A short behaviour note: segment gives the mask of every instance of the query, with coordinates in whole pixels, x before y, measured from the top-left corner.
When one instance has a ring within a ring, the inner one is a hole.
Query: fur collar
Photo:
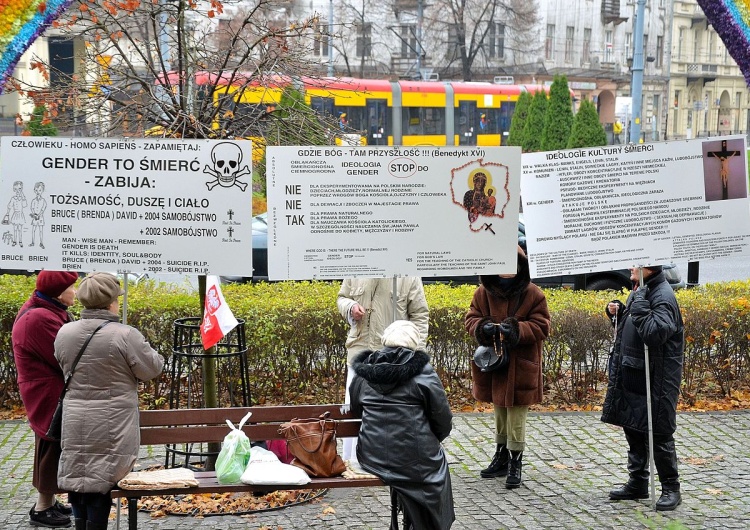
[[[510,282],[505,281],[496,275],[484,275],[480,276],[480,282],[491,295],[503,299],[511,299],[516,297],[523,293],[531,282],[528,261],[526,255],[520,247],[518,249],[518,263],[516,276],[510,279]]]
[[[423,371],[424,367],[429,363],[429,357],[426,352],[419,350],[414,351],[406,348],[398,347],[385,347],[377,351],[364,351],[357,355],[352,364],[353,369],[357,375],[369,382],[372,386],[377,387],[381,390],[390,390],[412,379]]]

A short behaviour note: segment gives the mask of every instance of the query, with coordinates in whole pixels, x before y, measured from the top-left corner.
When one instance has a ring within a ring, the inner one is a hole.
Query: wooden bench
[[[221,442],[230,430],[224,420],[229,419],[236,426],[249,411],[253,414],[243,428],[250,440],[265,440],[284,439],[278,432],[280,424],[295,418],[315,418],[326,412],[330,412],[330,418],[338,420],[337,437],[357,437],[362,421],[342,411],[344,405],[336,404],[322,405],[279,406],[263,406],[236,408],[192,409],[177,409],[140,412],[140,443],[145,446]],[[280,486],[235,484],[225,485],[218,482],[214,471],[198,471],[194,473],[199,483],[199,487],[150,490],[128,490],[116,488],[111,492],[113,499],[126,499],[128,503],[128,530],[137,530],[137,502],[141,497],[172,495],[201,494],[236,492],[265,492],[288,489],[319,489],[385,486],[380,479],[347,479],[341,476],[329,478],[313,478],[307,485]],[[119,511],[117,512],[117,528],[119,528]]]

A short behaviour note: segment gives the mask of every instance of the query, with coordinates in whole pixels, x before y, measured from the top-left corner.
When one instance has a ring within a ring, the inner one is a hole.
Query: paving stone
[[[650,500],[611,502],[606,495],[610,488],[626,480],[626,443],[621,431],[600,422],[598,413],[533,413],[529,415],[526,451],[524,455],[524,485],[516,490],[505,490],[504,478],[483,479],[478,476],[494,454],[493,414],[455,414],[453,434],[443,443],[449,455],[457,519],[452,528],[459,530],[538,529],[623,529],[662,528],[677,520],[687,528],[728,529],[748,528],[750,509],[746,493],[750,486],[750,411],[707,413],[681,413],[678,417],[677,444],[684,504],[667,514],[653,512]],[[229,529],[342,529],[383,530],[390,525],[390,498],[387,488],[332,490],[315,502],[247,516],[223,516],[200,518],[173,516],[153,519],[146,513],[139,513],[139,528],[144,530]],[[30,484],[34,437],[24,421],[2,421],[0,425],[0,529],[29,529],[28,511],[37,496]],[[164,462],[163,447],[143,448],[139,465]],[[119,527],[124,530],[128,524],[124,516]],[[335,513],[323,513],[329,506]]]

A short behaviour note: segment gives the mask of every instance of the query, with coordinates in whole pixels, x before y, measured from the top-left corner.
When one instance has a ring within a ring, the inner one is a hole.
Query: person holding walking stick
[[[617,299],[608,303],[604,312],[617,325],[615,341],[609,364],[609,381],[601,418],[603,422],[623,427],[628,446],[627,465],[629,476],[627,483],[610,491],[609,496],[612,500],[644,499],[649,497],[649,430],[653,430],[653,456],[661,487],[661,495],[655,505],[657,511],[672,511],[681,503],[680,487],[674,436],[676,428],[676,410],[680,387],[684,354],[684,327],[679,307],[673,291],[663,274],[661,266],[630,268],[634,287],[625,305]],[[651,417],[649,422],[648,399],[650,389]]]

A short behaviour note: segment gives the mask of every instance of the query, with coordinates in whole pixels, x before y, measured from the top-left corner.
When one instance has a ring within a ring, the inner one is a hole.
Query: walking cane
[[[651,402],[650,369],[649,354],[648,345],[644,342],[646,389],[647,410],[648,430],[649,462],[650,476],[649,474],[651,502],[652,509],[656,510],[655,480],[654,475],[655,460],[654,457],[654,447],[653,424]],[[643,267],[639,265],[639,284],[638,288],[643,288]]]

